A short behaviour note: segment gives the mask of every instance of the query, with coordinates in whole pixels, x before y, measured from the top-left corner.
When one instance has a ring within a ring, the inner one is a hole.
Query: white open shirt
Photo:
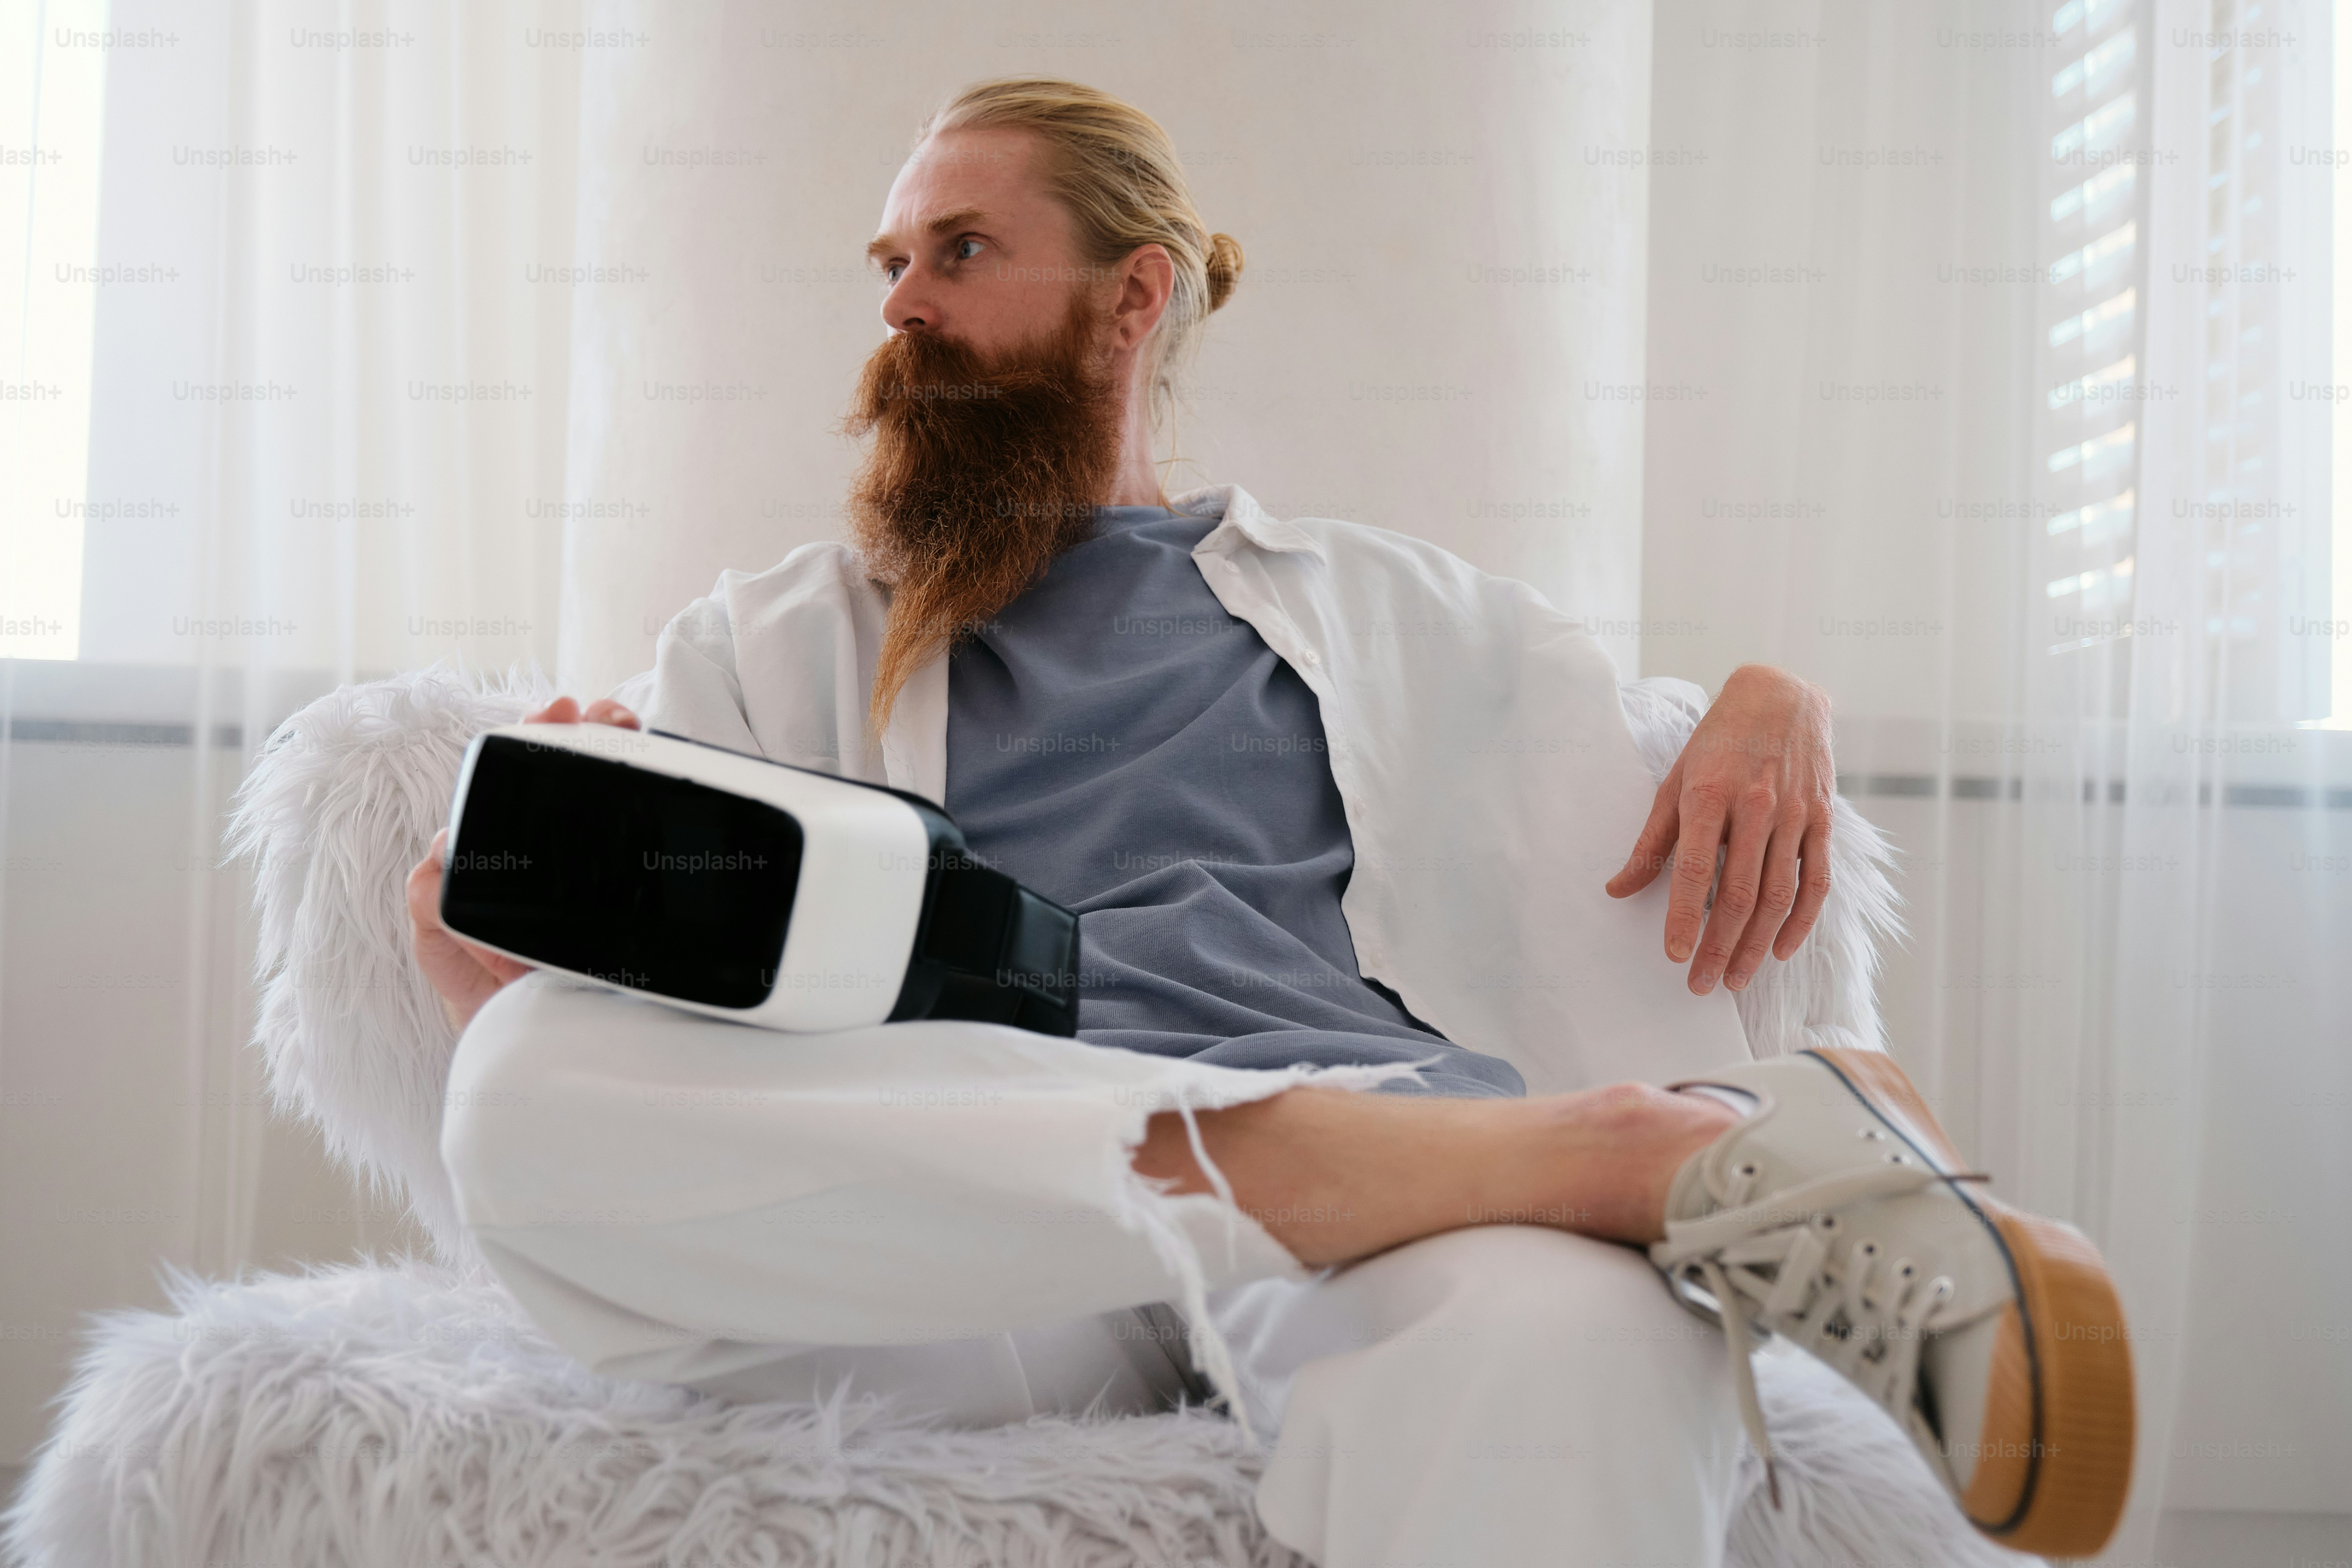
[[[1458,1044],[1510,1060],[1535,1093],[1684,1077],[1750,1054],[1730,993],[1694,997],[1662,949],[1666,879],[1628,900],[1604,893],[1643,826],[1655,788],[1610,658],[1592,637],[1527,584],[1482,573],[1435,545],[1382,530],[1326,519],[1276,520],[1235,485],[1190,490],[1171,503],[1178,511],[1223,517],[1192,554],[1225,611],[1250,624],[1315,693],[1356,857],[1342,906],[1362,974],[1391,986],[1412,1012]],[[766,573],[730,572],[661,633],[655,668],[614,693],[655,729],[944,799],[949,681],[944,656],[911,678],[877,748],[865,726],[887,601],[846,545],[804,545]],[[1686,734],[1699,692],[1685,682],[1644,682],[1643,721]]]

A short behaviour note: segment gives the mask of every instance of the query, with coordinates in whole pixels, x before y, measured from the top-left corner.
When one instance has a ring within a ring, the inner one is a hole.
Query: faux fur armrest
[[[226,842],[230,855],[254,857],[258,921],[257,1035],[275,1103],[318,1124],[332,1154],[363,1173],[380,1195],[399,1195],[449,1263],[475,1264],[437,1150],[454,1035],[412,955],[404,878],[446,821],[462,753],[475,733],[518,720],[552,695],[541,677],[476,679],[439,667],[337,689],[289,718],[271,737],[238,793]]]
[[[1902,939],[1898,898],[1889,879],[1895,853],[1878,828],[1841,795],[1834,800],[1830,854],[1831,890],[1819,920],[1798,953],[1785,963],[1769,956],[1736,1003],[1752,1051],[1759,1058],[1834,1045],[1885,1049],[1885,1033],[1874,994],[1881,942]],[[1621,700],[1638,750],[1654,782],[1663,782],[1706,710],[1705,690],[1687,680],[1657,676],[1621,685]]]

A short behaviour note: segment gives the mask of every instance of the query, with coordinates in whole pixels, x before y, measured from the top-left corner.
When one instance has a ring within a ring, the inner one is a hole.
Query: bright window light
[[[2352,636],[2342,635],[2347,620],[2352,620],[2352,408],[2341,400],[2331,403],[2331,583],[2327,614],[2338,634],[2330,637],[2330,728],[2352,729]],[[2352,199],[2340,190],[2334,193],[2331,382],[2352,380]],[[2352,147],[2352,16],[2338,16],[2335,31],[2334,89],[2334,142],[2336,148]]]
[[[87,474],[105,50],[88,42],[107,31],[108,0],[0,0],[0,657],[68,659],[77,657]]]

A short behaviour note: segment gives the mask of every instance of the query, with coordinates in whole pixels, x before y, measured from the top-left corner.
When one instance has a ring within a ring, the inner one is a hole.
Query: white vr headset
[[[1067,1037],[1076,1029],[1077,916],[973,859],[951,818],[922,797],[654,732],[593,724],[509,726],[478,736],[467,751],[452,805],[441,903],[443,923],[465,939],[518,960],[708,1015],[796,1033],[827,1031],[921,1017],[975,1019]]]

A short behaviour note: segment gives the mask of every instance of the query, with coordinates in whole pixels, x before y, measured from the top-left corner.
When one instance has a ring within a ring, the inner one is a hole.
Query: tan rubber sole
[[[2133,1368],[2124,1314],[2108,1270],[2090,1241],[2071,1226],[2001,1205],[1977,1190],[1967,1194],[2000,1237],[2015,1271],[2021,1300],[2005,1311],[1997,1342],[1979,1454],[1961,1507],[1981,1532],[2011,1550],[2056,1557],[2089,1557],[2105,1546],[2120,1520],[2131,1478],[2136,1435]],[[1834,1066],[1895,1129],[1950,1169],[1968,1168],[1913,1085],[1892,1058],[1881,1053],[1831,1048],[1810,1052]]]

